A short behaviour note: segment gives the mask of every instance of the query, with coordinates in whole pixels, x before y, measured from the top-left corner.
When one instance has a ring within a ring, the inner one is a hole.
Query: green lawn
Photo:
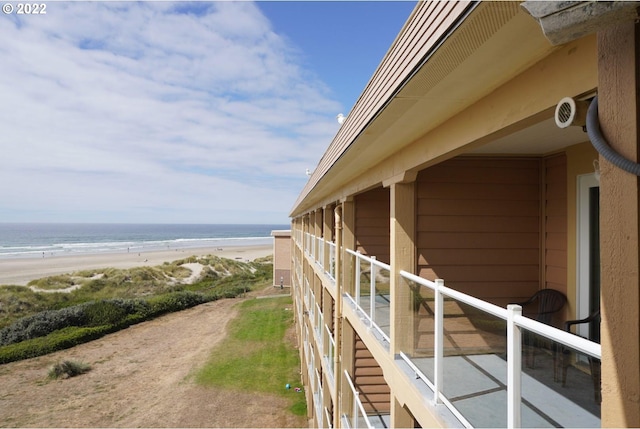
[[[196,381],[201,384],[253,392],[259,392],[282,395],[291,399],[291,411],[297,415],[306,415],[305,393],[295,392],[294,387],[301,387],[299,372],[300,364],[298,352],[294,344],[284,335],[293,325],[292,301],[290,297],[277,298],[255,299],[241,302],[239,316],[230,322],[228,336],[212,353],[207,364],[196,375]],[[284,389],[288,383],[292,389]]]

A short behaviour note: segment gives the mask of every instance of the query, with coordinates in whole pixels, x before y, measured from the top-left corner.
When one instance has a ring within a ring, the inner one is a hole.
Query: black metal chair
[[[553,316],[563,309],[567,301],[566,295],[555,289],[546,288],[538,291],[527,300],[522,302],[515,302],[523,308],[523,315],[545,324],[553,326]],[[526,367],[533,368],[535,364],[535,350],[539,345],[535,335],[527,330],[523,337],[523,343],[527,346]],[[537,304],[537,311],[531,313],[527,310],[533,303]]]
[[[596,403],[601,404],[601,360],[588,356],[589,363],[594,389],[594,399]],[[597,310],[587,317],[582,319],[566,321],[564,325],[567,332],[571,332],[571,328],[573,325],[596,322],[600,320],[600,310]],[[562,372],[561,382],[563,387],[566,386],[567,370],[570,365],[570,350],[563,346],[560,359]]]

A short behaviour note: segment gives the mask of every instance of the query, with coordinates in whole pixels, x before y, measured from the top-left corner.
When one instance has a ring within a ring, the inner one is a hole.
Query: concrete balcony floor
[[[600,427],[600,407],[594,399],[593,384],[590,374],[570,367],[565,388],[553,380],[553,357],[543,351],[536,356],[534,368],[526,368],[522,375],[522,427]],[[444,358],[444,393],[449,400],[474,427],[506,427],[507,421],[506,361],[500,356],[493,354],[449,356]],[[412,358],[412,362],[426,375],[428,379],[433,380],[433,358]],[[409,375],[413,372],[402,359],[397,359],[398,366],[406,366],[405,370]],[[417,378],[416,383],[423,383]]]

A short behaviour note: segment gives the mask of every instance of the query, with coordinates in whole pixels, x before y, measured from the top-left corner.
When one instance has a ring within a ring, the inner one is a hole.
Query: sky
[[[0,222],[211,223],[245,223],[286,224],[292,206],[307,180],[306,169],[313,170],[338,129],[337,113],[348,114],[416,4],[406,1],[262,2],[121,2],[47,1],[45,15],[18,15],[15,10],[0,14],[0,96]]]

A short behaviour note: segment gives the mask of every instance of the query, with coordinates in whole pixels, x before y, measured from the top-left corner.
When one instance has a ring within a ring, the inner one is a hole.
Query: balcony
[[[393,357],[397,370],[403,373],[424,397],[424,403],[443,406],[459,425],[467,427],[600,427],[599,381],[600,345],[577,336],[522,316],[520,306],[499,307],[447,287],[443,281],[432,282],[404,271],[400,271],[400,283],[396,292],[409,297],[411,327],[399,338],[394,339],[390,316],[393,299],[390,289],[392,267],[377,260],[349,249],[344,249],[345,267],[345,305],[351,305],[361,324],[353,326],[362,334],[370,334],[388,351],[393,340],[398,353]],[[353,405],[349,414],[342,416],[343,424],[353,427],[384,427],[387,416],[368,416],[357,400],[358,392],[349,381],[342,381],[353,390]],[[310,236],[305,242],[314,243]]]
[[[389,265],[376,260],[375,257],[368,257],[352,250],[347,250],[347,254],[351,256],[350,260],[354,275],[354,291],[353,295],[347,292],[345,296],[347,300],[378,340],[385,348],[389,349],[391,331],[390,314],[391,307],[390,276],[391,269]]]
[[[415,382],[425,384],[433,396],[431,400],[445,405],[465,427],[600,427],[600,412],[592,376],[582,362],[601,359],[601,345],[522,316],[520,307],[512,304],[505,309],[447,288],[442,281],[431,282],[406,272],[400,272],[405,287],[410,289],[411,299],[414,304],[413,318],[414,326],[413,337],[404,341],[395,363]],[[562,374],[570,369],[571,380],[562,386]],[[572,360],[573,366],[567,364]]]

